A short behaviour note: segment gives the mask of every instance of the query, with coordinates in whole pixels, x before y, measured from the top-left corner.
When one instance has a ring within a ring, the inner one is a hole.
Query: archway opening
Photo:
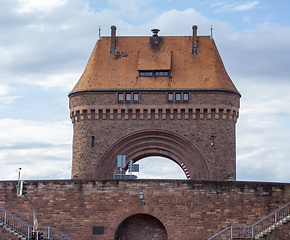
[[[137,175],[138,179],[187,179],[187,177],[183,169],[176,163],[170,159],[164,157],[156,156],[149,156],[151,157],[146,157],[139,160],[135,163],[139,164],[139,172],[133,174]]]
[[[193,144],[183,137],[169,131],[157,130],[141,130],[129,134],[116,141],[104,154],[96,166],[94,171],[93,178],[113,178],[118,169],[117,162],[118,155],[122,155],[126,156],[127,165],[130,160],[136,162],[145,157],[157,156],[162,157],[166,157],[177,163],[182,167],[190,179],[211,179],[211,173],[208,165],[201,153]]]
[[[131,216],[126,219],[120,224],[118,228],[115,236],[115,240],[153,240],[151,239],[158,240],[166,240],[168,239],[166,230],[162,223],[156,218],[151,215],[145,214],[136,214]]]

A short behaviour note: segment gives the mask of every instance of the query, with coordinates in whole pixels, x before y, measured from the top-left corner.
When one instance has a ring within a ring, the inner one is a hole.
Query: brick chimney
[[[114,26],[111,26],[111,48],[110,53],[113,54],[115,53],[116,45],[116,28],[117,30],[116,26],[112,25]]]
[[[195,24],[192,28],[193,32],[192,45],[192,52],[193,54],[197,54],[197,27]]]

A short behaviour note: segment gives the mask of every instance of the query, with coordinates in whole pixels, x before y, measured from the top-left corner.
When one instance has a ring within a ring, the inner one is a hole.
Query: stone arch
[[[126,155],[126,162],[132,160],[135,162],[145,157],[152,156],[160,156],[168,158],[180,165],[184,164],[187,168],[190,175],[191,179],[212,179],[210,168],[199,150],[191,142],[177,134],[172,132],[163,130],[146,129],[144,130],[140,130],[126,135],[117,141],[106,151],[97,165],[94,172],[94,178],[113,178],[117,165],[117,155]]]
[[[124,221],[132,216],[141,214],[148,215],[149,215],[157,219],[161,222],[165,229],[167,233],[168,240],[173,239],[175,239],[175,229],[171,227],[171,226],[175,224],[174,219],[172,219],[168,218],[166,214],[163,214],[164,211],[168,213],[171,210],[166,207],[163,208],[163,212],[162,210],[161,212],[159,208],[143,206],[144,207],[135,207],[133,206],[129,209],[124,210],[126,211],[120,211],[118,215],[114,215],[113,219],[109,228],[109,239],[114,239],[114,236],[115,237],[119,227]]]
[[[149,214],[143,213],[139,213],[130,216],[123,220],[118,227],[115,234],[115,238],[114,239],[122,240],[123,239],[135,240],[140,239],[149,240],[153,239],[160,240],[168,240],[168,235],[165,227],[161,221],[157,218],[156,217]]]

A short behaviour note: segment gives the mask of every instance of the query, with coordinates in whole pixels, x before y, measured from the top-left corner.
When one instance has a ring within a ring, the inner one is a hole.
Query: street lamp
[[[140,202],[140,206],[142,207],[143,206],[143,202],[142,202],[144,198],[144,194],[142,190],[141,190],[139,194]]]

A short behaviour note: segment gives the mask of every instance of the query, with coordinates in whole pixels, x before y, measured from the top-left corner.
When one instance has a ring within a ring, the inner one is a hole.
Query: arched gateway
[[[160,240],[168,240],[167,233],[167,232],[164,226],[158,219],[151,215],[147,214],[139,213],[141,214],[136,214],[129,217],[124,220],[119,226],[115,235],[115,240],[122,240],[126,239],[133,240],[153,240],[151,239]]]
[[[209,168],[201,153],[189,141],[178,135],[169,131],[155,130],[147,129],[149,130],[142,130],[131,133],[118,140],[115,144],[113,144],[103,156],[97,165],[94,174],[95,177],[100,176],[103,174],[107,175],[109,178],[113,178],[117,165],[116,161],[118,154],[126,155],[127,161],[132,160],[135,162],[145,157],[154,156],[160,156],[168,158],[175,162],[182,167],[185,166],[188,170],[188,174],[191,178],[198,179],[211,179],[210,169]]]
[[[98,40],[83,74],[69,95],[70,101],[70,114],[74,126],[72,178],[84,178],[107,179],[113,178],[116,167],[117,155],[126,155],[126,159],[136,161],[148,156],[163,156],[168,158],[187,169],[191,179],[207,179],[222,180],[236,177],[236,159],[235,126],[238,116],[240,95],[228,75],[225,69],[213,39],[208,36],[197,36],[197,27],[193,26],[192,36],[166,37],[158,36],[158,30],[154,29],[152,37],[116,37],[116,27],[112,25],[112,32],[111,37],[103,37]]]

